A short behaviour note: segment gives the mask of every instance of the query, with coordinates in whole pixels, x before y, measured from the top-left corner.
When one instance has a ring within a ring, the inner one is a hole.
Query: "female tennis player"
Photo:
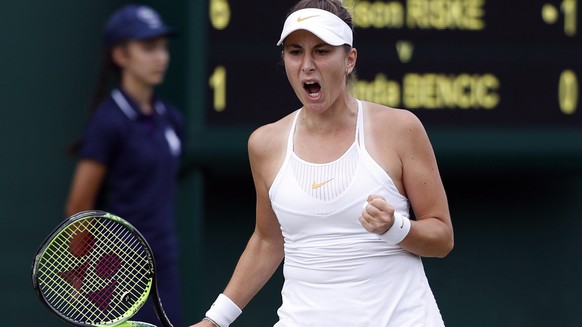
[[[203,320],[194,326],[229,326],[267,281],[284,259],[284,283],[276,327],[328,327],[351,326],[388,327],[419,326],[443,326],[444,322],[426,277],[421,257],[445,257],[453,248],[453,232],[447,199],[430,141],[421,122],[410,112],[356,99],[349,93],[349,80],[355,69],[358,54],[353,45],[352,17],[339,0],[301,0],[292,10],[285,22],[278,45],[282,45],[282,57],[288,79],[303,107],[276,122],[260,127],[249,137],[248,150],[257,195],[256,212],[256,227],[227,286],[207,312]]]
[[[155,95],[155,87],[163,82],[170,58],[167,38],[175,33],[173,29],[165,25],[156,11],[145,5],[130,4],[121,8],[111,15],[104,28],[104,60],[101,83],[98,87],[96,105],[91,115],[77,152],[79,159],[66,207],[67,216],[89,209],[102,209],[125,218],[142,233],[153,249],[158,275],[160,296],[167,309],[168,317],[179,327],[182,323],[180,284],[178,264],[178,245],[174,228],[174,196],[176,187],[182,139],[182,121],[179,111]],[[141,309],[134,319],[154,324],[158,323],[152,305],[148,303]],[[115,86],[104,98],[101,90],[107,88],[111,72],[116,74]]]

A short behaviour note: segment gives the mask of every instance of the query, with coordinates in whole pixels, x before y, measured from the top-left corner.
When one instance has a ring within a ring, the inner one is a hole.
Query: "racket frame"
[[[95,218],[109,219],[123,226],[141,242],[145,250],[150,266],[149,272],[152,282],[145,300],[140,304],[134,314],[146,303],[148,296],[151,297],[155,312],[163,327],[173,327],[163,308],[159,294],[157,284],[156,267],[153,252],[149,244],[143,235],[130,223],[122,218],[105,211],[99,210],[86,210],[75,214],[62,221],[46,238],[40,246],[34,258],[32,265],[32,284],[38,297],[45,306],[49,308],[52,312],[65,321],[78,326],[87,327],[117,326],[120,327],[139,327],[156,326],[152,324],[129,320],[133,314],[122,320],[118,321],[112,324],[98,325],[87,324],[70,318],[52,306],[47,300],[42,292],[39,277],[39,264],[45,252],[55,238],[65,229],[70,225],[76,222],[84,219]]]

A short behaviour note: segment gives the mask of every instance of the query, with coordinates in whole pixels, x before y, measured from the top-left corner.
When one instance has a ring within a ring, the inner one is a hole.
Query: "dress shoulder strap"
[[[365,149],[364,127],[364,123],[363,119],[364,113],[364,108],[362,103],[360,100],[356,100],[358,105],[358,111],[356,129],[356,137],[358,144],[359,145],[361,149]]]
[[[300,115],[301,109],[298,109],[293,119],[293,121],[291,127],[289,131],[287,146],[287,156],[291,154],[294,148],[294,136],[298,119],[299,115]]]

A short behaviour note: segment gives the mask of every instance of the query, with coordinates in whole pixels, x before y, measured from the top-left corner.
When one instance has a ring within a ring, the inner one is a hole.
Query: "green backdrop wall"
[[[464,140],[436,126],[428,126],[448,193],[456,238],[455,250],[445,259],[424,259],[427,273],[447,326],[581,326],[582,318],[577,312],[582,302],[580,276],[582,269],[578,243],[582,229],[582,140],[577,133],[555,131],[569,145],[562,148],[536,132],[524,133],[508,142],[506,131],[493,130]],[[75,161],[65,154],[65,148],[81,131],[97,73],[101,26],[111,11],[127,1],[26,0],[0,2],[0,147],[3,156],[0,161],[1,257],[1,297],[2,325],[21,326],[64,326],[36,298],[31,285],[30,266],[37,247],[48,233],[63,217],[63,209]],[[189,322],[196,322],[225,285],[254,227],[254,192],[246,155],[246,141],[251,129],[229,129],[206,131],[202,123],[207,73],[204,48],[207,5],[205,1],[159,1],[145,1],[157,8],[168,22],[181,30],[181,35],[171,43],[173,58],[167,81],[159,91],[183,110],[188,121],[190,140],[177,199],[183,275],[185,280],[184,301]],[[279,271],[232,326],[271,326],[276,319],[282,275]],[[502,143],[504,151],[494,151]]]

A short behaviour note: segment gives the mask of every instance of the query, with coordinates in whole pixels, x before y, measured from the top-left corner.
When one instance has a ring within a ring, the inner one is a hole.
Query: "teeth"
[[[307,90],[310,86],[314,85],[316,85],[319,83],[315,81],[308,81],[304,83],[304,84]],[[318,92],[308,93],[310,97],[316,97],[320,94],[319,90]]]

